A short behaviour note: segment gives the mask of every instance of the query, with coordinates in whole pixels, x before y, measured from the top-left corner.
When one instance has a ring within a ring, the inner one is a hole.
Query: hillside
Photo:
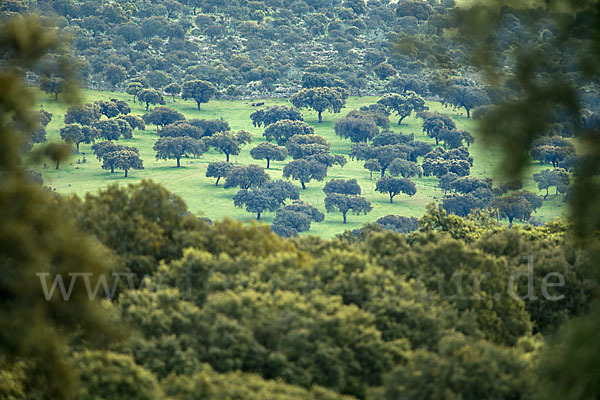
[[[125,89],[131,78],[144,77],[153,88],[162,89],[170,83],[181,83],[192,78],[209,81],[229,96],[290,96],[305,82],[305,73],[331,74],[328,78],[339,79],[355,94],[381,93],[408,88],[422,94],[437,94],[434,81],[442,79],[435,70],[436,54],[456,46],[440,36],[453,0],[430,4],[416,3],[401,7],[396,2],[320,0],[285,2],[279,0],[257,1],[218,1],[202,0],[157,2],[153,1],[105,2],[88,0],[84,1],[13,1],[21,6],[8,6],[4,9],[36,12],[53,19],[62,29],[73,37],[73,51],[81,66],[81,77],[87,87],[109,89],[116,87]],[[393,55],[396,38],[407,35],[420,35],[433,38],[431,47],[417,57],[413,54]],[[385,79],[396,74],[402,74],[396,79]]]

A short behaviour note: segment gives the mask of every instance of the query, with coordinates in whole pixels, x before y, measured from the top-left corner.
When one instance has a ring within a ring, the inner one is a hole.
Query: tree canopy
[[[251,134],[242,130],[236,133],[228,132],[219,132],[205,138],[203,140],[206,146],[214,148],[226,156],[226,162],[229,163],[230,157],[232,155],[238,155],[241,150],[241,146],[252,142],[252,138]]]
[[[285,146],[290,138],[296,135],[310,135],[314,134],[314,128],[302,121],[296,120],[297,121],[283,119],[268,125],[263,134],[267,141],[275,141],[280,146]]]
[[[345,89],[338,87],[329,88],[327,87],[319,87],[317,88],[303,89],[290,98],[290,102],[298,109],[305,108],[310,108],[317,112],[318,116],[318,122],[322,123],[322,113],[325,111],[331,111],[338,114],[344,106],[349,93]]]
[[[362,197],[353,195],[348,195],[332,192],[327,195],[325,199],[325,207],[328,212],[340,211],[343,217],[343,222],[345,225],[347,221],[346,216],[349,211],[356,215],[364,214],[368,214],[372,209],[371,203]]]
[[[259,160],[266,159],[267,163],[266,168],[269,169],[271,160],[280,161],[284,161],[288,154],[287,148],[280,146],[268,142],[264,142],[251,149],[250,154],[252,158]]]
[[[404,95],[394,94],[389,94],[378,100],[378,104],[385,106],[390,112],[394,112],[399,116],[398,125],[400,125],[405,118],[411,115],[412,112],[419,113],[428,110],[428,109],[423,98],[414,92],[408,90]]]
[[[291,178],[300,181],[302,189],[306,189],[306,184],[312,180],[322,181],[327,175],[327,166],[315,160],[298,159],[290,162],[283,168],[283,176],[286,178]]]
[[[193,80],[184,82],[181,91],[181,95],[183,100],[189,99],[193,99],[197,104],[197,109],[200,110],[200,105],[203,103],[207,103],[210,99],[216,95],[218,91],[213,84],[207,81],[201,80]]]
[[[416,187],[414,183],[408,179],[404,178],[383,177],[376,183],[376,191],[383,193],[389,193],[390,203],[393,203],[393,199],[397,194],[403,193],[412,196],[417,192]]]
[[[266,173],[262,167],[254,164],[242,166],[236,166],[230,169],[226,176],[226,181],[224,185],[225,188],[236,187],[246,190],[263,186],[266,182],[270,180],[270,176]]]
[[[180,161],[182,157],[193,156],[201,156],[206,150],[206,146],[202,141],[186,136],[181,137],[163,137],[158,139],[155,143],[153,148],[156,153],[156,159],[176,159],[178,169],[181,166]]]

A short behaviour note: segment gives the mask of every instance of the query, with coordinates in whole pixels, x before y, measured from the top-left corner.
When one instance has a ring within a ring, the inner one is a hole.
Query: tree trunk
[[[401,124],[404,118],[405,120],[406,116],[407,115],[403,116],[402,116],[399,118],[398,125],[402,125]]]
[[[177,166],[179,169],[180,165],[180,157],[178,157],[176,158],[177,162]]]
[[[146,110],[147,112],[149,108],[149,104],[147,101],[146,106]]]
[[[546,188],[546,193],[544,197],[545,200],[548,196],[549,194],[549,187]]]
[[[111,174],[114,173],[114,166],[111,165],[110,169],[111,167]]]
[[[321,123],[322,121],[322,111],[318,111],[318,123]]]
[[[393,203],[393,199],[394,195],[390,193],[390,203]]]
[[[124,177],[126,178],[128,175],[128,171],[129,170],[125,169],[125,173]]]
[[[76,144],[76,150],[78,154],[79,152],[79,147],[80,143],[78,141]]]
[[[374,179],[373,178],[373,172],[371,169],[370,174],[370,180]]]
[[[347,223],[346,216],[347,211],[345,212],[343,212],[343,224],[346,224]]]
[[[200,111],[200,104],[202,103],[198,102],[197,103],[197,110]]]
[[[58,99],[58,92],[55,92],[55,101],[59,100]]]
[[[509,229],[511,229],[513,224],[513,217],[508,217],[509,221]]]
[[[60,169],[59,168],[60,160],[57,160],[56,165],[56,170]]]
[[[305,184],[305,182],[301,180],[300,182],[302,187],[302,189],[306,189]]]
[[[381,171],[381,178],[383,178],[385,174],[386,168],[382,168]]]
[[[216,181],[215,186],[218,186],[219,182],[219,181],[221,177],[219,176]]]
[[[465,107],[467,115],[467,118],[470,118],[470,108]]]
[[[259,221],[261,216],[261,212],[257,212],[257,221]]]
[[[225,153],[226,157],[226,162],[229,163],[229,157],[230,157],[229,153]]]
[[[267,162],[267,167],[265,168],[269,169],[270,165],[270,159],[268,158],[266,158]]]

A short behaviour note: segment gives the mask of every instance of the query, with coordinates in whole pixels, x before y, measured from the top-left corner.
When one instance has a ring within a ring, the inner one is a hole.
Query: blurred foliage
[[[486,83],[493,106],[482,109],[479,118],[479,130],[488,143],[501,146],[503,157],[500,169],[509,179],[520,178],[530,163],[530,151],[543,136],[553,135],[558,127],[559,134],[573,137],[581,150],[569,196],[571,225],[564,235],[567,244],[558,253],[551,250],[551,243],[557,239],[556,232],[543,239],[537,239],[533,253],[542,269],[558,271],[583,284],[569,287],[568,303],[586,305],[597,296],[598,268],[590,261],[597,257],[600,222],[600,140],[600,126],[597,122],[598,102],[600,94],[600,3],[596,1],[565,0],[535,1],[528,2],[500,1],[479,2],[469,6],[455,8],[447,22],[446,35],[463,47],[466,58]],[[598,306],[593,306],[589,315],[565,324],[549,344],[539,364],[539,378],[537,389],[539,398],[594,399],[600,395],[600,374],[597,357],[600,346],[598,338]],[[548,309],[549,303],[536,305],[528,301],[527,308],[535,322],[534,329],[540,331],[554,330],[567,318]],[[514,261],[522,241],[513,237],[505,239],[511,245],[503,251]],[[482,240],[485,249],[490,239],[498,240],[498,234]],[[424,44],[413,44],[413,50]],[[398,46],[406,50],[407,44]],[[589,308],[585,305],[579,313]],[[513,235],[508,232],[499,235]]]
[[[74,287],[69,303],[56,297],[46,300],[40,288],[40,278],[35,274],[61,274],[67,277],[70,272],[99,274],[113,267],[111,253],[92,237],[82,234],[56,197],[30,180],[21,159],[21,146],[31,133],[38,131],[39,113],[32,111],[36,98],[23,79],[23,74],[38,65],[48,52],[60,50],[61,42],[56,32],[45,27],[34,17],[18,17],[2,24],[0,39],[4,62],[0,74],[0,272],[0,364],[3,389],[16,398],[71,398],[76,387],[77,378],[68,359],[68,343],[85,341],[89,346],[98,346],[116,334],[116,328],[111,318],[94,302],[89,301],[87,293],[83,287]],[[59,147],[54,153],[63,151]]]
[[[569,124],[573,135],[585,150],[579,165],[570,199],[573,222],[578,234],[585,235],[600,227],[600,212],[596,206],[600,201],[600,182],[597,177],[600,166],[600,125],[585,123],[587,115],[597,112],[600,83],[600,4],[596,1],[562,0],[536,1],[529,2],[499,1],[478,3],[470,7],[458,7],[453,10],[449,34],[463,46],[470,62],[488,84],[488,91],[495,104],[480,118],[479,129],[488,142],[498,144],[504,151],[500,169],[510,178],[519,178],[530,161],[529,152],[538,136],[547,135],[554,124]]]

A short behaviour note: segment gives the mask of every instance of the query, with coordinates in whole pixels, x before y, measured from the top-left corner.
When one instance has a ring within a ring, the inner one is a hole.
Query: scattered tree
[[[513,220],[516,219],[525,222],[530,218],[533,211],[542,206],[542,199],[533,193],[525,191],[514,192],[504,196],[498,197],[492,201],[492,207],[498,210],[500,216],[509,220],[509,229],[513,224]]]
[[[109,153],[124,150],[133,151],[139,154],[139,150],[137,148],[120,145],[115,143],[111,141],[105,141],[101,142],[97,142],[92,145],[91,148],[98,160],[103,161],[105,156]],[[111,173],[114,173],[114,166],[109,163],[106,163],[102,162],[111,168]]]
[[[296,108],[310,108],[318,113],[318,122],[322,123],[322,111],[330,110],[335,113],[339,113],[345,104],[348,94],[348,93],[345,89],[337,87],[331,88],[322,87],[320,88],[302,89],[291,98],[290,101]]]
[[[242,189],[258,188],[262,186],[270,180],[270,176],[266,173],[262,167],[254,164],[242,166],[236,166],[230,169],[230,170],[226,176],[226,181],[224,185],[225,188],[238,187]]]
[[[313,160],[298,159],[290,162],[283,168],[283,176],[286,178],[290,178],[300,181],[302,189],[306,189],[306,184],[312,180],[322,181],[327,175],[327,166],[322,164],[317,161]]]
[[[176,159],[178,169],[180,166],[180,160],[182,157],[195,156],[201,156],[206,150],[205,144],[200,140],[199,140],[183,136],[185,137],[163,137],[158,139],[154,145],[153,149],[156,151],[156,159]]]
[[[378,161],[377,159],[367,159],[364,164],[364,168],[365,168],[370,171],[370,178],[368,179],[372,180],[373,178],[373,172],[381,170],[381,166]]]
[[[449,188],[457,192],[465,194],[470,193],[476,190],[480,189],[484,189],[491,190],[492,186],[491,179],[483,179],[471,176],[460,176],[454,175],[454,179],[449,183]]]
[[[208,147],[213,147],[226,156],[226,162],[229,162],[230,155],[237,155],[240,153],[242,145],[250,143],[252,140],[251,134],[245,131],[241,130],[235,134],[231,132],[219,132],[207,137],[203,139],[205,143]]]
[[[143,89],[137,92],[137,97],[140,102],[145,103],[145,108],[147,112],[150,104],[155,105],[166,105],[164,98],[161,93],[153,89]]]
[[[227,121],[221,119],[213,120],[196,119],[187,120],[188,123],[198,128],[203,130],[205,136],[211,136],[219,132],[226,132],[231,130],[229,125]]]
[[[193,125],[188,121],[180,120],[164,126],[159,132],[159,137],[180,137],[187,136],[196,139],[201,139],[204,135],[204,131],[200,128]]]
[[[216,181],[214,186],[218,186],[220,179],[227,176],[233,165],[227,162],[214,162],[207,165],[206,177],[213,177],[218,179]]]
[[[55,98],[53,99],[58,102],[58,95],[65,90],[65,83],[63,78],[57,77],[44,77],[40,83],[40,87],[44,92],[54,94]]]
[[[464,108],[467,114],[467,118],[470,118],[470,111],[475,108],[487,104],[489,101],[486,91],[479,87],[472,82],[461,82],[451,86],[448,90],[445,99],[446,102],[452,105],[456,108]]]
[[[76,150],[79,154],[79,145],[84,139],[80,125],[76,124],[68,124],[60,129],[60,135],[63,140],[68,143],[76,145]]]
[[[311,221],[320,222],[324,221],[324,214],[314,207],[309,204],[302,201],[295,201],[288,205],[287,205],[277,212],[273,225],[282,225],[295,230],[296,232],[300,232],[311,229],[310,228]],[[297,215],[301,213],[304,217]],[[282,214],[285,210],[286,214]],[[287,214],[288,212],[295,214]]]
[[[373,139],[379,132],[375,123],[371,118],[359,116],[358,117],[346,116],[346,117],[337,121],[334,127],[336,135],[337,135],[343,138],[350,138],[351,142],[355,143],[360,142],[366,142],[370,139]]]
[[[263,109],[257,110],[250,114],[251,121],[255,127],[260,127],[264,124],[265,127],[271,124],[282,120],[303,121],[303,119],[299,111],[294,107],[281,106],[273,106]]]
[[[290,138],[287,143],[286,146],[289,156],[290,155],[295,159],[304,158],[308,158],[315,155],[322,154],[328,154],[330,150],[330,147],[325,138],[321,136],[312,134],[306,135],[295,135]]]
[[[399,116],[398,125],[400,125],[405,118],[411,115],[412,112],[422,112],[428,109],[423,98],[417,94],[411,91],[407,91],[405,95],[393,94],[389,94],[378,100],[378,104],[385,106],[390,112],[394,112]]]
[[[390,203],[393,203],[393,198],[397,195],[401,193],[407,194],[412,197],[416,192],[416,187],[414,183],[408,179],[404,178],[383,177],[377,182],[375,190],[384,193],[388,193],[390,198]]]
[[[329,193],[325,199],[325,205],[327,212],[340,211],[343,216],[343,223],[347,224],[347,214],[349,211],[356,215],[360,215],[361,213],[368,214],[372,209],[371,203],[362,197],[356,196],[352,196],[336,193]]]
[[[323,191],[327,194],[334,193],[350,195],[361,195],[361,189],[356,180],[357,179],[351,179],[347,180],[341,179],[333,179],[328,182],[324,185]]]
[[[64,118],[65,124],[70,124],[77,123],[81,125],[91,125],[100,119],[102,115],[100,108],[97,104],[87,103],[88,104],[80,105],[70,106],[66,111]]]
[[[175,83],[171,83],[164,87],[164,92],[173,97],[172,98],[173,102],[175,102],[175,96],[178,96],[181,92],[181,87],[179,84]]]
[[[267,163],[266,168],[269,169],[271,160],[279,161],[283,161],[287,157],[288,153],[286,148],[267,142],[263,142],[253,148],[250,152],[251,157],[258,160],[266,159]]]
[[[285,146],[290,138],[296,135],[310,135],[314,134],[314,129],[309,125],[302,121],[296,120],[297,121],[289,120],[280,120],[267,126],[263,134],[268,142],[275,141],[280,146]]]
[[[474,138],[469,132],[462,130],[455,129],[451,130],[442,130],[435,138],[443,142],[444,142],[444,148],[448,149],[463,147],[463,140],[467,146],[467,147],[474,142]]]
[[[143,89],[143,87],[142,83],[138,82],[132,82],[127,85],[126,89],[126,93],[132,96],[133,100],[134,104],[135,102],[139,92]]]
[[[96,122],[91,126],[97,131],[96,135],[107,140],[118,140],[122,135],[126,138],[132,138],[132,131],[131,127],[127,121],[118,118],[102,119]],[[82,130],[85,128],[84,126]]]
[[[439,143],[440,137],[443,132],[455,130],[456,126],[454,122],[451,117],[445,114],[434,113],[426,115],[423,120],[423,132],[427,133],[428,137],[435,138],[437,146]]]
[[[568,172],[563,169],[559,168],[553,170],[547,169],[534,174],[532,179],[537,183],[538,189],[542,190],[546,190],[544,197],[545,200],[549,194],[549,187],[555,187],[557,196],[559,192],[566,193],[569,182],[570,181]]]
[[[415,176],[422,177],[422,169],[417,163],[402,159],[399,158],[392,161],[388,168],[389,173],[393,176],[398,176],[400,175],[404,178],[410,178]]]
[[[302,87],[308,89],[312,88],[327,87],[339,87],[347,90],[347,84],[343,80],[338,77],[334,75],[329,73],[325,73],[305,72],[302,77]]]
[[[184,82],[182,89],[181,95],[183,100],[192,99],[196,101],[197,105],[197,109],[200,110],[200,106],[202,103],[206,103],[213,97],[217,94],[217,90],[211,82],[200,80],[193,80]]]
[[[444,175],[450,172],[457,174],[459,176],[466,176],[470,174],[470,164],[464,160],[447,160],[439,158],[434,159],[432,158],[427,158],[423,160],[422,167],[424,176],[435,176],[439,178]]]
[[[110,101],[106,101],[102,100],[97,101],[93,104],[97,104],[100,109],[101,114],[107,116],[107,118],[113,118],[119,116],[123,116],[129,114],[131,111],[131,109],[127,102],[121,100],[115,99],[111,99]]]
[[[125,177],[129,176],[128,175],[128,170],[133,169],[143,169],[143,163],[139,156],[138,152],[130,150],[124,148],[114,151],[108,153],[103,156],[103,164],[101,168],[110,169],[112,173],[115,169],[119,169],[125,172]]]
[[[441,206],[449,213],[454,214],[462,217],[466,217],[476,209],[483,210],[490,208],[491,203],[494,197],[493,192],[487,188],[480,188],[465,194],[457,194],[444,198]]]
[[[263,190],[260,188],[250,190],[244,189],[237,192],[233,199],[235,207],[241,207],[245,206],[247,212],[256,213],[257,217],[256,219],[259,220],[263,212],[270,211],[274,211],[281,206],[271,195],[269,191]]]
[[[146,124],[152,124],[156,125],[158,132],[159,127],[163,127],[167,125],[171,124],[177,121],[185,120],[185,116],[177,111],[168,107],[163,106],[159,106],[154,108],[151,112],[143,115],[142,117]]]
[[[280,229],[276,227],[284,227],[296,233],[310,230],[311,220],[309,215],[302,212],[293,211],[288,209],[284,208],[278,211],[273,221],[273,226],[276,226],[275,230],[277,233]]]

